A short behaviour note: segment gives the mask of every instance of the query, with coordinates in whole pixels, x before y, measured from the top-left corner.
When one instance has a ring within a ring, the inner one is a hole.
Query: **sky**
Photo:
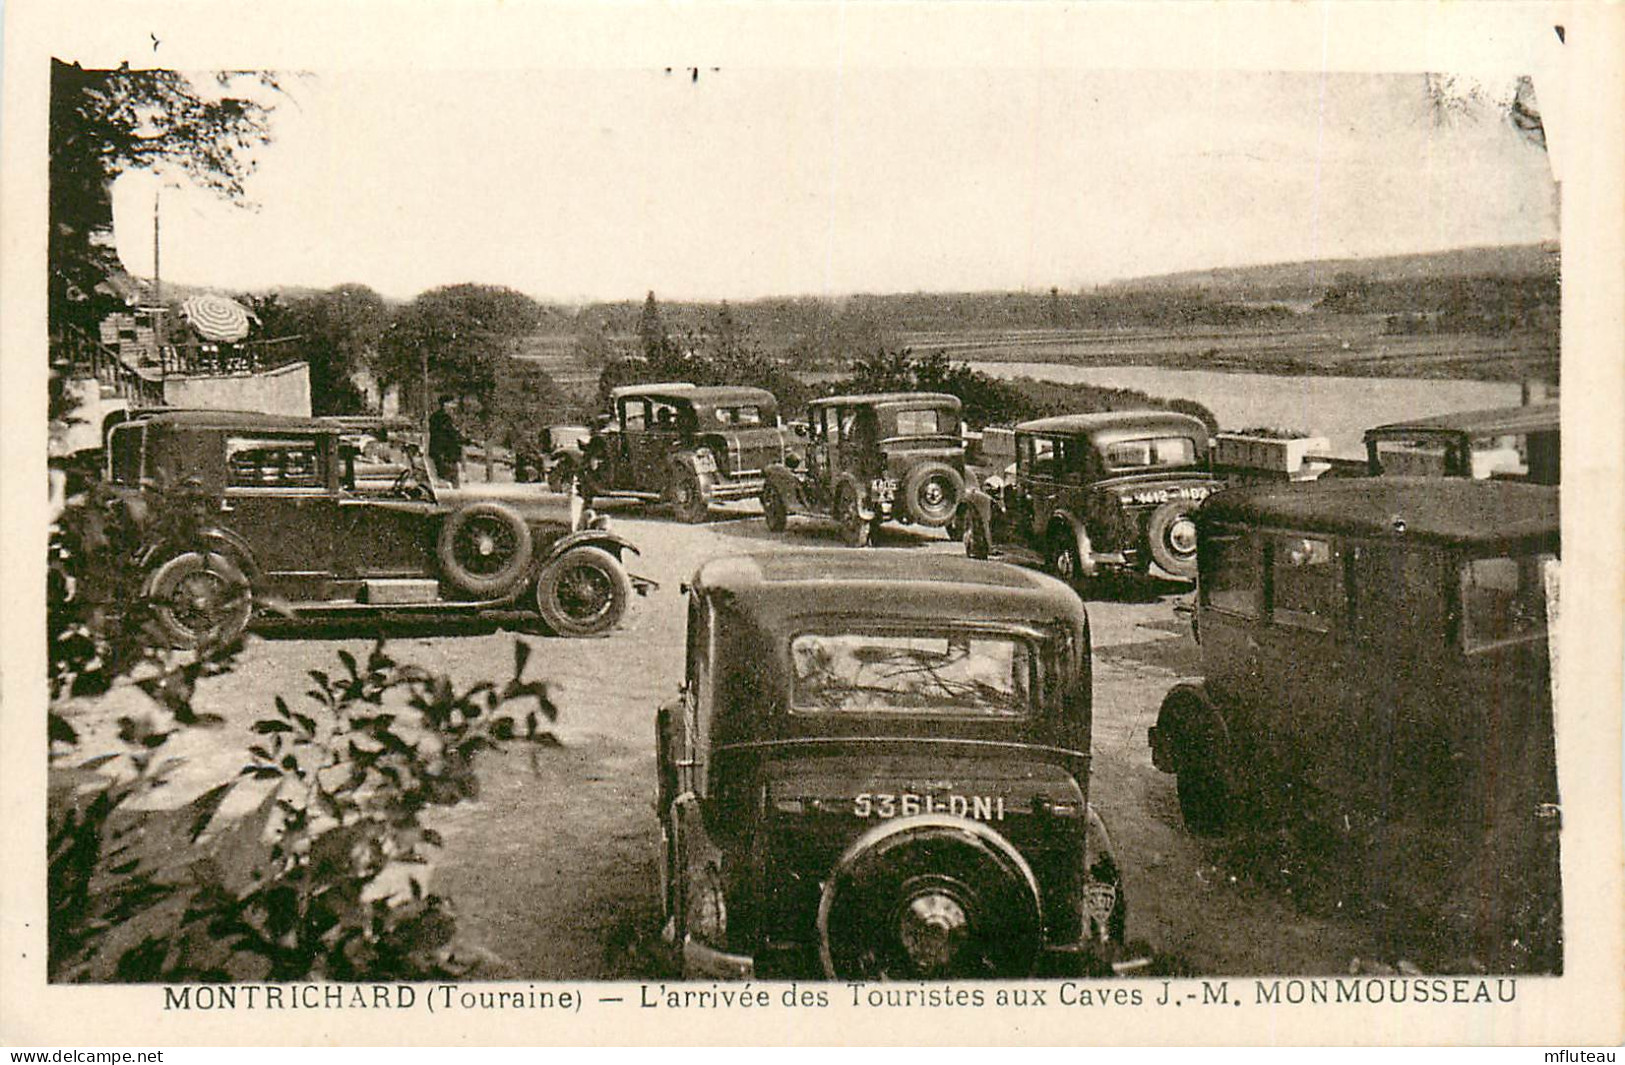
[[[1420,74],[1322,74],[982,69],[818,69],[622,70],[317,72],[295,80],[273,117],[273,142],[258,150],[248,209],[178,186],[162,191],[164,279],[241,290],[362,282],[395,299],[458,282],[500,283],[552,302],[679,297],[701,299],[891,292],[1078,289],[1122,278],[1232,265],[1388,254],[1557,239],[1557,209],[1548,158],[1487,105],[1441,121]],[[154,177],[129,174],[114,186],[116,246],[133,273],[151,275]]]

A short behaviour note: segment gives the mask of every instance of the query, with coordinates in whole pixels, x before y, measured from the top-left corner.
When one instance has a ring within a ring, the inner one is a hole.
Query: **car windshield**
[[[1103,456],[1106,466],[1113,470],[1184,467],[1196,464],[1196,444],[1191,438],[1180,436],[1137,438],[1112,442],[1103,448]]]
[[[1023,717],[1032,705],[1034,665],[1031,647],[1024,639],[1000,634],[942,633],[910,634],[850,633],[804,633],[790,643],[793,672],[792,710],[802,713],[852,713],[1009,718]]]
[[[1556,594],[1557,560],[1552,554],[1540,554],[1519,557],[1505,556],[1469,559],[1462,564],[1460,577],[1462,600],[1463,632],[1467,651],[1543,637],[1547,630],[1548,600]]]

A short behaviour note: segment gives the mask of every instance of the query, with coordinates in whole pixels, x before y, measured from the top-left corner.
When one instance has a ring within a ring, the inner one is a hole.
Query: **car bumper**
[[[1139,966],[1139,960],[1124,961],[1128,956],[1120,944],[1086,940],[1075,944],[1045,945],[1036,961],[1033,975],[1043,977],[1095,974],[1120,969],[1130,970]],[[722,951],[687,937],[683,945],[683,972],[686,979],[707,979],[723,981],[743,981],[756,979],[757,966],[754,957]],[[778,978],[778,966],[773,966],[773,978]],[[792,952],[794,957],[801,958],[802,952]],[[803,977],[816,977],[817,973],[807,973]],[[813,961],[808,951],[807,963]]]
[[[697,941],[690,937],[685,937],[682,950],[684,975],[688,978],[703,978],[740,981],[754,979],[755,963],[752,957],[722,951]]]

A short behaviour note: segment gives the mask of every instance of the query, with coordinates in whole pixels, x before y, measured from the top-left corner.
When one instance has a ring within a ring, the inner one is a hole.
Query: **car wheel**
[[[942,527],[951,521],[963,496],[964,484],[962,475],[950,465],[940,462],[924,462],[909,471],[902,486],[904,502],[910,517],[915,523],[929,527]]]
[[[148,584],[148,596],[155,619],[165,639],[174,647],[193,648],[206,644],[228,644],[236,640],[245,629],[252,613],[252,599],[248,582],[242,572],[222,555],[187,552],[170,559],[155,571]]]
[[[1146,528],[1147,545],[1151,556],[1157,565],[1172,576],[1193,581],[1197,574],[1197,530],[1191,514],[1196,505],[1188,500],[1165,502],[1151,515]]]
[[[841,493],[837,503],[835,518],[841,528],[844,541],[849,546],[862,548],[869,544],[873,529],[871,521],[862,517],[855,494],[849,490]]]
[[[1067,528],[1057,528],[1051,532],[1047,542],[1046,562],[1050,571],[1070,586],[1077,587],[1082,583],[1083,566],[1075,536]]]
[[[675,516],[684,523],[695,524],[706,521],[709,511],[709,494],[699,474],[684,465],[673,469],[666,491],[666,498]]]
[[[543,621],[558,635],[573,637],[595,636],[608,632],[618,625],[627,610],[631,596],[630,580],[620,562],[604,549],[592,546],[581,546],[570,549],[542,570],[536,585],[536,607]]]
[[[1182,817],[1188,830],[1199,837],[1221,834],[1232,819],[1232,798],[1226,771],[1227,747],[1223,726],[1212,717],[1213,710],[1190,696],[1176,694],[1163,709],[1177,723],[1175,763],[1176,789]]]
[[[776,487],[769,485],[763,488],[761,500],[765,523],[768,530],[775,533],[783,532],[787,526],[788,510],[783,496]]]
[[[1042,946],[1043,914],[1035,876],[1017,850],[987,825],[956,818],[923,817],[890,821],[871,830],[849,847],[825,881],[817,916],[820,956],[826,977],[833,979],[984,979],[1027,976],[1032,970]]]
[[[987,559],[990,554],[990,545],[986,526],[975,516],[973,515],[966,520],[963,541],[967,557],[975,559]]]
[[[505,506],[491,502],[477,502],[452,513],[445,519],[437,544],[437,557],[445,578],[463,593],[480,598],[495,598],[509,592],[523,575],[531,561],[533,545],[529,527],[519,514]]]

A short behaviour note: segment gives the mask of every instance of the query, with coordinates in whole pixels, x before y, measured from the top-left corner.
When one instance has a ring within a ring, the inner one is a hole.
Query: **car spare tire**
[[[931,461],[919,464],[909,471],[902,485],[904,505],[912,522],[929,527],[943,527],[953,519],[964,493],[964,481],[959,471],[947,463]]]
[[[444,577],[461,592],[480,598],[496,598],[508,593],[524,575],[532,558],[533,542],[529,528],[521,516],[510,508],[494,502],[475,502],[452,513],[444,520],[437,544],[437,557]]]
[[[929,815],[886,822],[860,837],[844,853],[825,882],[817,917],[820,955],[825,974],[832,979],[982,979],[1025,976],[1032,971],[1042,945],[1043,916],[1037,882],[1029,866],[1011,844],[985,824],[961,818]]]
[[[1192,514],[1198,504],[1188,500],[1177,500],[1162,504],[1153,513],[1146,525],[1146,540],[1151,557],[1159,567],[1171,575],[1185,580],[1194,580],[1197,575],[1197,534]]]

